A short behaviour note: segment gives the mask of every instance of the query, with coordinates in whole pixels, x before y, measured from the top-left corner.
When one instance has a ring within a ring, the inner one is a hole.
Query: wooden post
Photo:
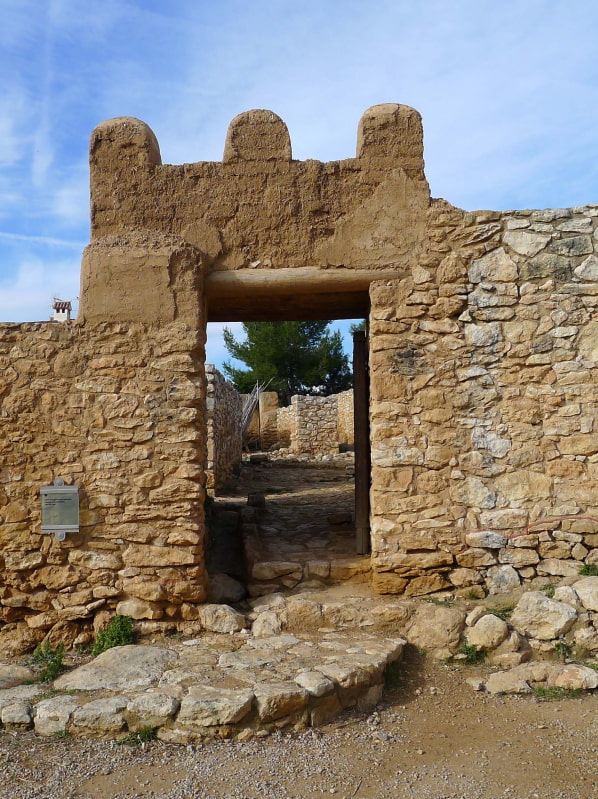
[[[356,549],[358,554],[367,554],[370,550],[369,509],[370,467],[369,422],[369,389],[366,335],[363,331],[353,332],[354,413],[355,486],[355,511]]]

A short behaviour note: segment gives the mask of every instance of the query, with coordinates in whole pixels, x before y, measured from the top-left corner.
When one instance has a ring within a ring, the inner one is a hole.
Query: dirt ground
[[[190,746],[167,745],[154,741],[137,748],[112,742],[43,738],[31,733],[0,732],[0,798],[5,799],[153,799],[162,798],[277,799],[331,795],[345,799],[462,799],[590,799],[598,795],[598,695],[542,702],[533,696],[492,696],[476,692],[465,682],[479,668],[435,662],[410,652],[377,711],[368,716],[347,714],[324,728],[297,733],[284,733],[243,743],[226,741]]]

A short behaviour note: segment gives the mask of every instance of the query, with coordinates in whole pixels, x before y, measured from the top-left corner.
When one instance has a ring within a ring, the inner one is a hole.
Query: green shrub
[[[557,654],[561,660],[565,661],[571,656],[572,652],[572,648],[568,642],[561,638],[555,645],[555,649]]]
[[[478,649],[476,645],[471,645],[463,642],[458,650],[458,654],[465,656],[463,659],[467,664],[474,665],[483,662],[486,657],[486,652]]]
[[[453,600],[449,599],[440,599],[433,597],[423,597],[423,601],[438,606],[447,607],[451,607],[455,604]]]
[[[579,569],[579,574],[583,576],[598,576],[598,565],[586,563]]]
[[[127,616],[115,615],[104,630],[98,633],[94,642],[91,655],[96,656],[109,649],[115,647],[130,644],[134,642],[133,621],[131,617]]]
[[[51,682],[64,670],[63,661],[64,646],[61,644],[55,649],[47,642],[37,646],[28,662],[41,670],[38,676],[39,681],[44,683]]]

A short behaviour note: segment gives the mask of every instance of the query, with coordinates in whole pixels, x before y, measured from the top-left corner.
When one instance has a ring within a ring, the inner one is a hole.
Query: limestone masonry
[[[422,125],[419,113],[405,106],[386,104],[368,109],[359,123],[356,158],[327,163],[293,160],[285,123],[269,111],[249,111],[231,122],[222,162],[162,166],[157,139],[144,123],[127,117],[107,121],[93,131],[90,148],[92,241],[83,255],[80,312],[76,323],[0,324],[0,618],[7,630],[36,641],[55,629],[72,631],[114,608],[145,619],[197,619],[208,588],[204,567],[204,506],[207,458],[204,346],[206,321],[369,317],[371,488],[371,562],[374,585],[380,592],[424,594],[451,587],[461,591],[494,592],[534,579],[576,575],[583,564],[598,564],[598,379],[598,206],[545,210],[465,212],[431,196],[424,174]],[[81,530],[61,543],[40,529],[40,488],[59,477],[81,489]]]
[[[242,455],[242,434],[241,425],[242,401],[241,396],[214,366],[209,364],[205,366],[207,385],[206,409],[207,413],[207,451],[206,486],[208,490],[216,491],[227,483],[233,476],[236,467],[240,464]]]

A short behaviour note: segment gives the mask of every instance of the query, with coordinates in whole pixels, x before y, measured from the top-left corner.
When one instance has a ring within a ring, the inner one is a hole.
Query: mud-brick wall
[[[280,440],[277,428],[277,418],[279,401],[277,392],[260,391],[258,403],[252,415],[243,440],[250,445],[255,445],[264,450],[276,444]],[[241,397],[243,406],[249,398],[250,394],[243,394]]]
[[[295,454],[316,455],[334,454],[338,452],[337,421],[337,395],[326,397],[304,396],[293,396],[291,402],[294,417],[291,435],[291,449]]]
[[[205,364],[207,392],[206,400],[207,442],[206,488],[211,491],[216,491],[227,483],[231,478],[242,457],[242,432],[241,428],[242,400],[241,396],[236,390],[213,365]]]
[[[277,443],[278,439],[277,420],[277,416],[279,405],[279,400],[277,392],[273,391],[261,391],[259,397],[259,413],[260,435],[260,443],[261,449],[267,449]]]
[[[277,423],[278,439],[284,447],[290,447],[291,443],[292,434],[295,424],[295,410],[293,405],[289,405],[278,409],[277,416]]]
[[[204,533],[205,395],[204,342],[199,331],[177,322],[158,327],[139,323],[101,324],[92,329],[51,323],[0,325],[0,624],[11,629],[17,624],[24,635],[39,639],[52,627],[67,633],[75,623],[86,625],[98,612],[117,608],[138,618],[192,618],[206,594],[203,541]],[[40,487],[50,485],[57,476],[80,487],[80,532],[59,543],[52,534],[41,534]]]
[[[493,589],[529,580],[575,575],[583,563],[596,563],[598,505],[598,206],[540,211],[465,213],[434,203],[429,215],[430,247],[427,255],[405,279],[373,286],[371,327],[372,527],[373,563],[379,590],[419,594],[447,587]]]
[[[354,444],[354,414],[353,389],[337,394],[337,419],[338,441],[340,445],[351,446]]]

